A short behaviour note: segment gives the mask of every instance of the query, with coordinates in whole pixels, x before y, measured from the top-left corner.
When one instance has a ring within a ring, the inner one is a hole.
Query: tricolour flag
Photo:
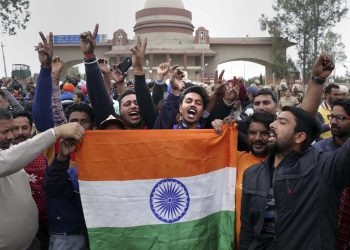
[[[108,131],[87,131],[84,142],[76,156],[77,163],[81,198],[90,241],[91,249],[220,249],[232,249],[234,244],[235,195],[237,132],[235,128],[227,127],[221,136],[216,135],[213,130],[156,130]]]

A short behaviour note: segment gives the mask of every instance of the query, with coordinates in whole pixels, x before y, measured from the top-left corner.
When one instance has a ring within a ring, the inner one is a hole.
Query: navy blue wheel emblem
[[[190,201],[190,197],[187,189],[183,183],[175,179],[165,179],[158,182],[154,187],[150,195],[150,206],[153,213],[160,221],[167,223],[173,223],[179,221],[186,213],[189,207]]]

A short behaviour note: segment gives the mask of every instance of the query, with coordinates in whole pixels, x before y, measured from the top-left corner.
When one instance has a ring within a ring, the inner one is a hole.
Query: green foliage
[[[343,42],[342,41],[342,37],[341,35],[336,33],[331,30],[329,30],[323,38],[320,44],[320,51],[331,56],[335,63],[340,63],[344,62],[347,58],[347,57],[344,51],[345,51],[345,46]]]
[[[302,69],[304,79],[310,75],[311,68],[319,51],[318,47],[320,43],[320,39],[326,30],[333,26],[345,16],[348,10],[346,6],[346,0],[274,0],[273,8],[276,13],[272,19],[267,18],[264,14],[260,17],[261,30],[267,30],[271,36],[277,39],[281,37],[285,37],[297,43],[297,47],[299,60],[298,63]],[[276,40],[277,44],[280,41]]]
[[[0,31],[9,35],[16,35],[18,29],[26,29],[26,24],[29,20],[30,16],[29,7],[29,0],[0,0]]]

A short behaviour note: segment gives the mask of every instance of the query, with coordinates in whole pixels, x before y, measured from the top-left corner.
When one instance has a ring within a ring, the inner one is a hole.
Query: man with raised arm
[[[54,144],[57,138],[73,139],[73,141],[81,141],[85,130],[78,123],[70,123],[45,131],[38,135],[19,144],[6,149],[3,148],[0,152],[0,202],[1,206],[0,213],[0,249],[22,250],[28,248],[34,238],[38,228],[38,211],[35,203],[33,199],[27,176],[23,168],[33,160],[44,150]],[[11,114],[5,109],[0,109],[0,140],[5,140],[11,144],[14,139],[14,134],[15,128]]]

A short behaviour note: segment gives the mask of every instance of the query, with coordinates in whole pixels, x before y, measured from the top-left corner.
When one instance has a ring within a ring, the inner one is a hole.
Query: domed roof
[[[164,7],[171,8],[175,8],[184,9],[184,6],[181,0],[147,0],[144,7],[145,9],[150,8],[160,8]]]

